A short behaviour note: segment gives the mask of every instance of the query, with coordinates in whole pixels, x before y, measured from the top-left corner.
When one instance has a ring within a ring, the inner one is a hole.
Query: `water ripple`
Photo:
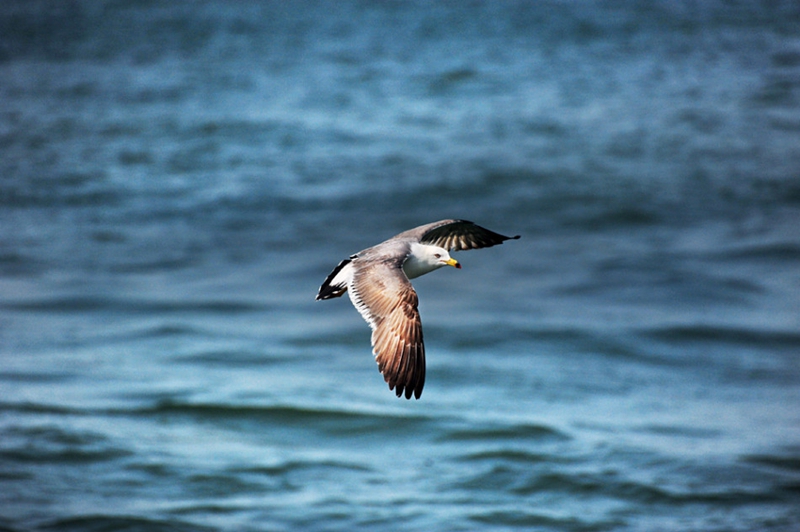
[[[153,519],[123,516],[109,516],[96,514],[98,515],[87,515],[56,520],[43,525],[38,529],[47,532],[186,532],[199,532],[217,530],[213,528],[172,519]]]
[[[528,424],[518,424],[509,426],[479,425],[465,429],[450,430],[440,437],[440,441],[453,441],[457,442],[501,440],[506,441],[522,440],[545,441],[551,440],[566,441],[570,439],[568,435],[556,429],[544,425]]]

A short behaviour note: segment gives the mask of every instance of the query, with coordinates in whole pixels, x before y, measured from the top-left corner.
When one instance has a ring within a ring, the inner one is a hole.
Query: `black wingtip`
[[[314,300],[325,300],[334,298],[342,296],[346,292],[347,286],[345,285],[323,285],[316,296]]]

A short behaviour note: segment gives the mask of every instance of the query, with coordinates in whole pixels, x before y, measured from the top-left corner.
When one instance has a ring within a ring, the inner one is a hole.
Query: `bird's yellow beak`
[[[450,258],[446,263],[447,265],[452,266],[458,269],[461,269],[461,266],[459,262],[452,258]]]

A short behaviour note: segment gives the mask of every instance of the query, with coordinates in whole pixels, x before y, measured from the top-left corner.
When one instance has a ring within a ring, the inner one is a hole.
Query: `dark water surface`
[[[0,8],[0,529],[9,531],[538,530],[797,531],[800,527],[800,14],[797,2],[307,2],[9,1]],[[368,328],[347,300],[314,302],[317,287],[341,258],[411,227],[446,217],[466,218],[522,240],[457,256],[465,269],[440,271],[417,280],[428,353],[428,380],[421,401],[398,400],[386,387],[370,354]]]

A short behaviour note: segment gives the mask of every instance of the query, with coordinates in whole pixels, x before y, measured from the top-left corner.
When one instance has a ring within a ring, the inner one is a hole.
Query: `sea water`
[[[797,2],[705,1],[534,2],[6,1],[0,7],[0,528],[7,531],[544,530],[794,531],[800,528],[800,12]],[[397,399],[384,383],[371,354],[369,329],[347,299],[313,301],[320,284],[341,259],[414,226],[453,216],[522,238],[494,248],[455,254],[464,269],[443,269],[415,280],[427,346],[427,382],[420,401]]]

